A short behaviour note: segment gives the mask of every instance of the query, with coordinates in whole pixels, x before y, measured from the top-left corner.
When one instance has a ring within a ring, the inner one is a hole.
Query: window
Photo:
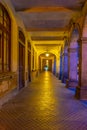
[[[7,11],[6,10],[2,5],[1,3],[0,6],[0,72],[5,72],[10,71],[11,56],[10,51],[11,53],[11,41],[10,43],[11,39],[11,21]]]

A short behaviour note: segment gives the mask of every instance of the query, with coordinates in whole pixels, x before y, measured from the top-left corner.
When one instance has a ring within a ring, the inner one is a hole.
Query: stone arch
[[[68,87],[76,88],[76,87],[79,83],[79,62],[80,58],[79,54],[80,48],[81,46],[79,42],[81,32],[80,34],[80,30],[79,25],[74,23],[73,27],[72,27],[70,39],[68,52],[69,58],[69,64],[68,62],[69,68],[69,82]]]
[[[54,53],[48,52],[50,55],[48,56],[50,57],[45,57],[45,55],[47,52],[42,52],[39,56],[39,67],[41,71],[45,69],[42,69],[45,67],[42,67],[46,65],[46,61],[47,59],[49,63],[49,67],[47,68],[50,68],[51,72],[53,72],[55,75],[56,71],[56,55]]]
[[[42,53],[46,53],[48,51],[41,51],[43,52],[39,52],[38,55],[39,57]],[[55,55],[57,58],[57,54],[55,52],[51,51],[48,53],[51,53]]]
[[[78,23],[73,23],[71,29],[69,41],[69,48],[73,48],[78,46],[77,43],[78,45],[78,40],[81,39],[81,29]]]
[[[13,19],[12,15],[13,17],[13,15],[11,10],[8,6],[4,1],[0,1],[0,5],[1,3],[3,7],[4,5],[4,7],[8,13],[11,19]],[[14,19],[15,19],[15,18],[14,17]]]

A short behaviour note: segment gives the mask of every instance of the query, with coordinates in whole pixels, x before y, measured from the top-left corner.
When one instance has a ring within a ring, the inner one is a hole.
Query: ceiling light
[[[50,56],[48,55],[50,54],[46,53],[46,57]]]

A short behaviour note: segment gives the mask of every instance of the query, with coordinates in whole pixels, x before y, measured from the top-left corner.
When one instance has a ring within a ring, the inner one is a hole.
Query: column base
[[[59,75],[59,80],[63,79],[62,78],[62,75]]]
[[[64,82],[65,84],[65,80],[63,76],[61,80],[63,84]]]
[[[75,97],[78,99],[87,100],[87,86],[83,87],[81,87],[77,86],[76,89]]]
[[[67,78],[65,87],[68,88],[69,88],[69,78],[68,80]]]
[[[69,87],[72,88],[76,88],[77,85],[78,87],[78,81],[74,81],[72,79],[69,83]]]
[[[70,79],[66,80],[66,88],[76,88],[77,85],[78,87],[78,81],[72,80],[68,80]]]
[[[75,97],[76,99],[80,99],[80,92],[81,90],[79,86],[76,87]]]
[[[65,85],[68,79],[68,77],[63,77],[62,79],[62,83],[65,83]]]

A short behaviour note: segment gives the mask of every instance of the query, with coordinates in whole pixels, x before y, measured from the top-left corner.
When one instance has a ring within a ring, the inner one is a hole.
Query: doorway
[[[24,76],[25,70],[25,46],[23,45],[19,42],[19,89],[23,88],[25,84]]]
[[[28,81],[31,81],[31,53],[32,52],[28,51]]]

